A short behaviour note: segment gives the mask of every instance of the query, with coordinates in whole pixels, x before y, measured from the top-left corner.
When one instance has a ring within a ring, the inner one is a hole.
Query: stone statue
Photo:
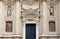
[[[54,7],[50,7],[50,15],[54,15]]]
[[[11,16],[12,11],[11,10],[11,6],[8,6],[7,10],[8,8],[7,13],[8,14],[6,15]]]
[[[54,8],[52,7],[50,7],[50,12],[53,13],[54,13]]]

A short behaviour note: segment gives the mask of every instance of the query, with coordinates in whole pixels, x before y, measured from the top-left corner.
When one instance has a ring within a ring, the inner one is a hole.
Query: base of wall
[[[17,37],[0,37],[0,39],[21,39],[23,38]]]
[[[23,39],[20,37],[0,37],[0,39]],[[39,39],[60,39],[60,37],[39,37]]]
[[[40,38],[38,39],[60,39],[60,36],[58,35],[50,35],[52,36],[44,35],[46,36],[42,35],[38,37]],[[6,36],[8,37],[2,36],[1,35],[0,39],[22,39],[22,37],[18,35],[15,36],[14,34],[12,38],[12,36],[10,37]]]
[[[0,37],[0,39],[23,39],[20,37]],[[60,39],[60,37],[39,37],[39,39]]]
[[[42,36],[40,37],[38,38],[40,39],[60,39],[60,36]]]

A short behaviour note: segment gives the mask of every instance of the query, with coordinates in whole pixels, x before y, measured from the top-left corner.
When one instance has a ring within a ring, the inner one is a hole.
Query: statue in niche
[[[7,11],[7,15],[10,16],[11,16],[12,11],[11,10],[11,6],[8,6]]]
[[[50,15],[52,15],[53,17],[54,13],[54,7],[50,7]]]

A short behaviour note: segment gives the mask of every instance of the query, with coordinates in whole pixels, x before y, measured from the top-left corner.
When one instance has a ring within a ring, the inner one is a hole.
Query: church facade
[[[60,0],[0,0],[0,39],[60,39]]]

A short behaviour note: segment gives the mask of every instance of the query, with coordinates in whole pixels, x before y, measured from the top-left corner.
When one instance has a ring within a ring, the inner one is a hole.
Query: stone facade
[[[31,24],[35,23],[36,25],[36,39],[60,39],[60,0],[0,0],[0,39],[25,39],[25,24],[28,23],[33,23]],[[5,28],[6,30],[6,21],[12,21],[12,32],[6,32]],[[55,32],[49,32],[49,21],[55,21]],[[50,6],[54,6],[54,16],[50,16],[50,10],[49,12]]]

